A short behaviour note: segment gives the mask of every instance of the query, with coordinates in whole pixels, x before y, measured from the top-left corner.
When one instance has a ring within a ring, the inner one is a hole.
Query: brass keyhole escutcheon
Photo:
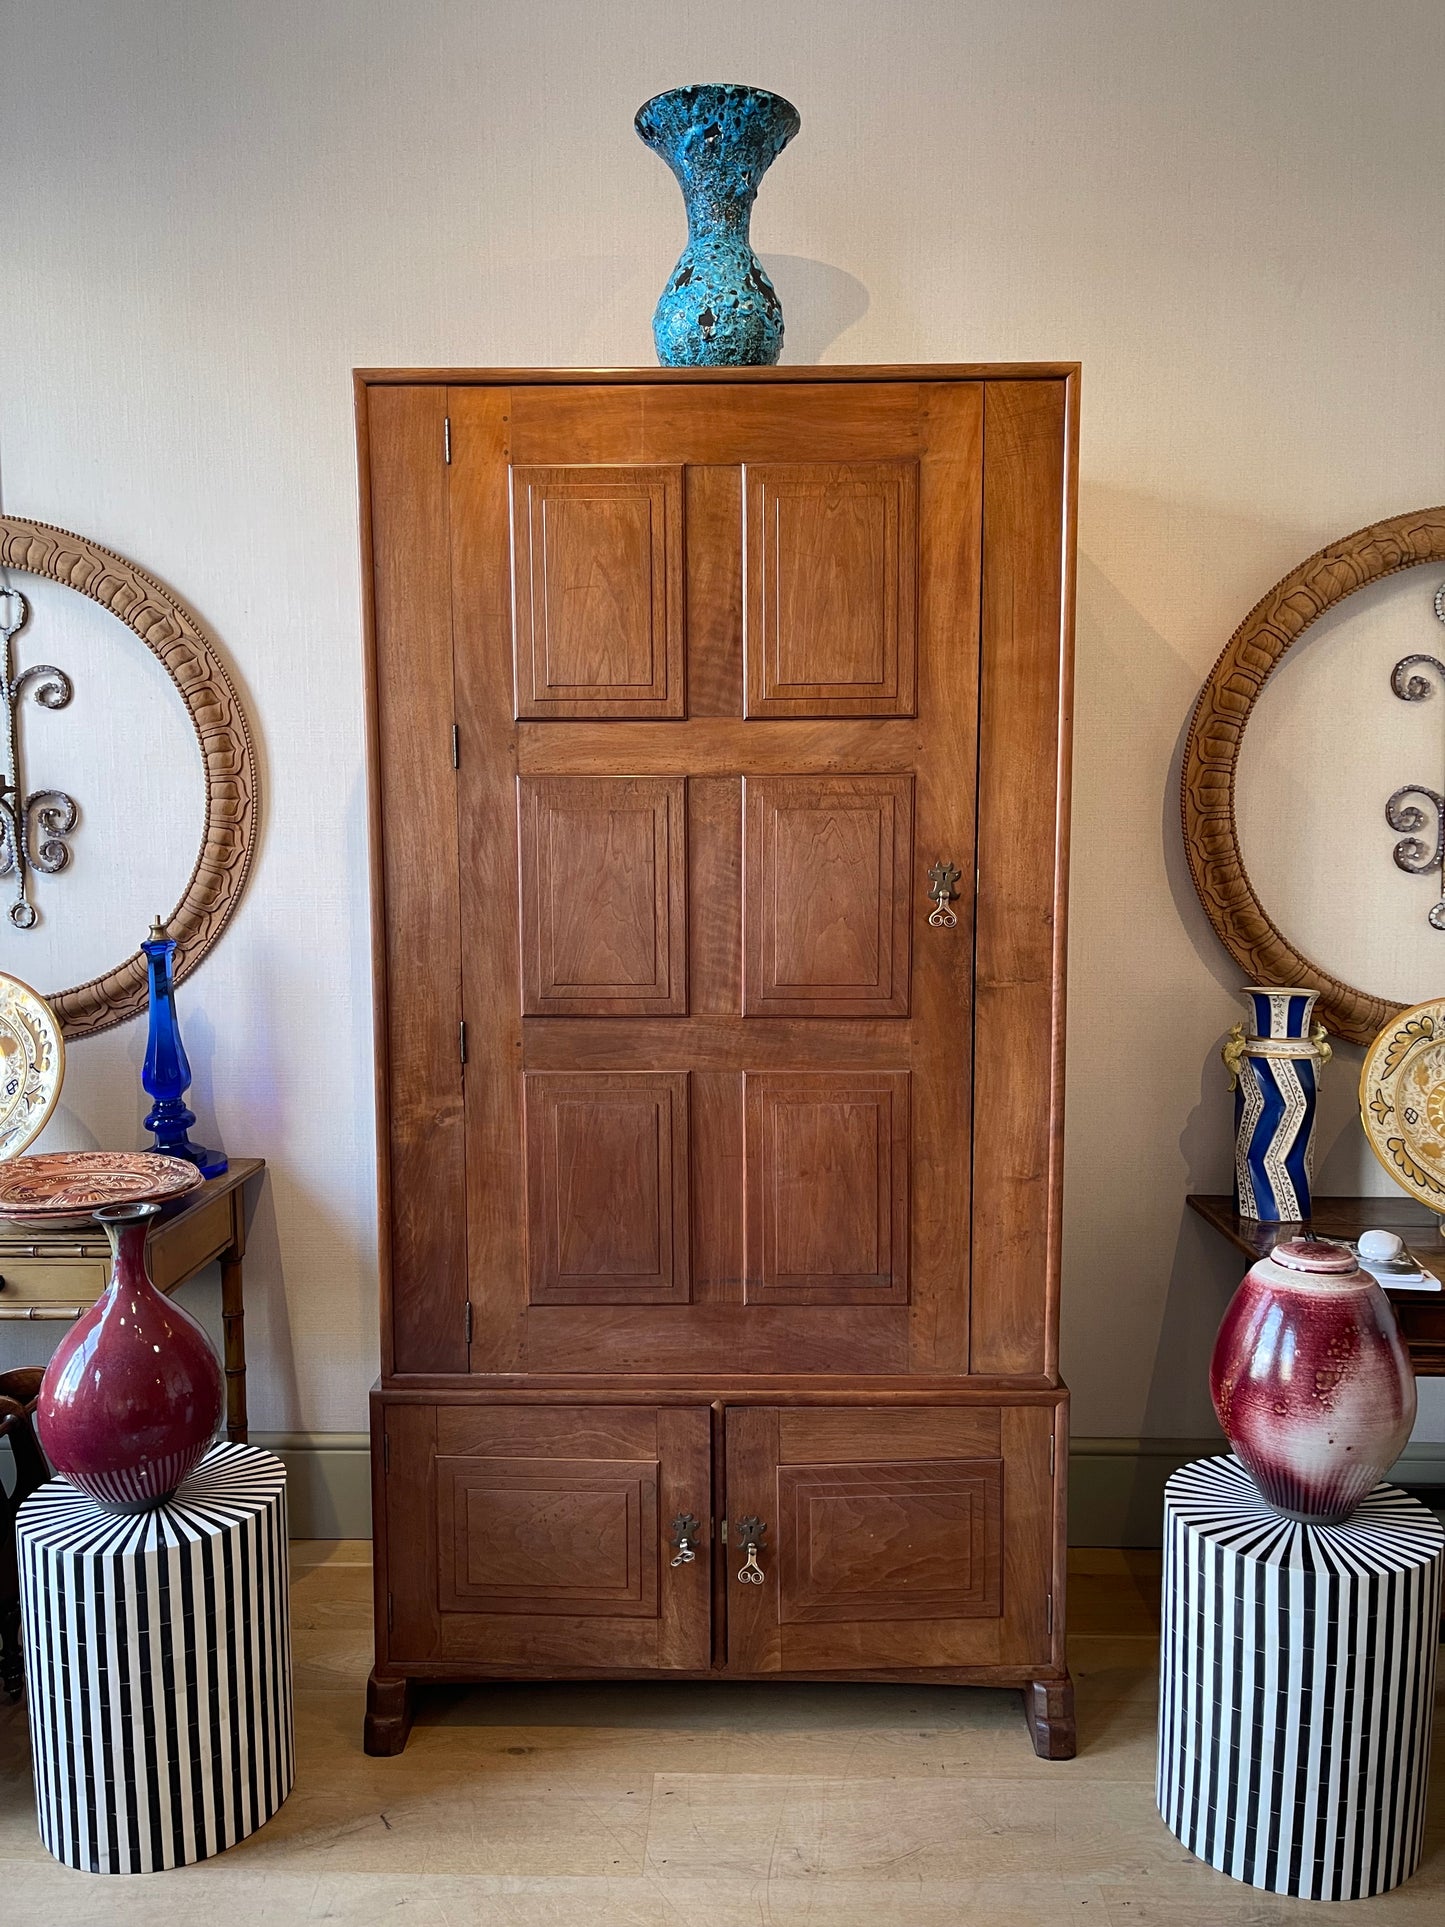
[[[748,1585],[763,1585],[766,1576],[757,1559],[767,1530],[766,1523],[755,1516],[749,1515],[738,1522],[737,1535],[745,1550],[745,1562],[737,1573],[738,1583]]]
[[[956,885],[962,873],[958,867],[939,859],[928,872],[930,885],[929,895],[935,906],[927,919],[930,926],[951,928],[957,926],[958,918],[951,905],[958,895]]]
[[[696,1560],[696,1545],[701,1533],[700,1521],[690,1513],[683,1513],[674,1518],[670,1527],[671,1542],[676,1548],[676,1552],[670,1564],[674,1569]]]

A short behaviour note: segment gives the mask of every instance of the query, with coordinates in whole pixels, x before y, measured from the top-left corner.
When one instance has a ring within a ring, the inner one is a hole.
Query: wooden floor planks
[[[362,1689],[370,1659],[369,1546],[340,1541],[293,1548],[298,1751],[297,1789],[269,1827],[220,1858],[174,1874],[126,1879],[83,1876],[52,1863],[35,1835],[23,1710],[0,1708],[0,1873],[8,1916],[70,1924],[271,1927],[316,1921],[432,1927],[1023,1927],[1241,1927],[1342,1918],[1341,1910],[1277,1899],[1238,1885],[1193,1861],[1162,1827],[1153,1808],[1158,1554],[1076,1552],[1071,1563],[1071,1657],[1078,1683],[1080,1757],[1062,1764],[1034,1758],[1016,1693],[887,1686],[561,1685],[439,1690],[425,1701],[408,1750],[397,1760],[368,1760],[360,1748]],[[1435,1927],[1445,1913],[1445,1746],[1437,1747],[1426,1865],[1413,1882],[1369,1906],[1385,1927]]]

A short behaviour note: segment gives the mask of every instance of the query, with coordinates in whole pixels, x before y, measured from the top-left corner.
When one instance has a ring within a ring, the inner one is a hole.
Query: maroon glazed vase
[[[53,1356],[42,1381],[36,1418],[40,1441],[52,1467],[113,1512],[144,1512],[168,1499],[213,1443],[222,1410],[222,1377],[218,1360],[203,1329],[190,1315],[156,1289],[146,1269],[146,1241],[157,1204],[129,1204],[102,1208],[92,1215],[105,1226],[113,1251],[112,1281],[97,1303],[70,1329]]]
[[[1379,1284],[1342,1244],[1300,1237],[1282,1243],[1251,1268],[1225,1312],[1211,1362],[1211,1392],[1222,1429],[1269,1504],[1285,1516],[1318,1524],[1336,1524],[1349,1517],[1395,1461],[1411,1433],[1418,1405],[1414,1375],[1391,1306]]]

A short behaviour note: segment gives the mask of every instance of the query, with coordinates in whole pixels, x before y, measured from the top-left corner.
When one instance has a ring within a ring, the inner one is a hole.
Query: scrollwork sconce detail
[[[34,927],[38,914],[28,895],[30,873],[57,874],[68,865],[71,854],[67,839],[77,826],[80,814],[73,798],[57,788],[26,791],[21,765],[20,712],[27,693],[46,710],[61,710],[73,699],[71,678],[52,664],[36,664],[15,673],[14,640],[26,626],[31,611],[27,598],[16,589],[0,587],[0,715],[3,719],[4,767],[0,777],[0,877],[15,877],[15,895],[8,914],[13,926],[24,931]]]
[[[216,943],[240,900],[255,854],[261,815],[256,750],[241,700],[214,644],[194,615],[172,592],[129,560],[85,537],[44,523],[0,515],[0,569],[40,577],[87,597],[127,627],[161,664],[185,708],[200,752],[205,790],[205,812],[200,845],[186,888],[166,920],[176,948],[174,982],[182,983]],[[68,1040],[93,1035],[139,1014],[148,1006],[147,958],[139,948],[116,966],[82,983],[46,993]],[[79,819],[74,801],[60,792],[35,792],[18,807],[19,783],[13,771],[0,808],[12,870],[17,851],[37,870],[64,868],[70,854],[64,840]],[[70,680],[51,666],[24,671],[12,695],[31,693],[44,707],[61,708],[70,700]],[[7,622],[18,612],[14,601],[0,605]]]
[[[1395,864],[1408,874],[1427,874],[1433,870],[1441,875],[1440,893],[1428,913],[1428,921],[1435,930],[1445,932],[1445,794],[1421,784],[1406,784],[1391,794],[1384,811],[1389,828],[1403,834],[1392,850]],[[1428,653],[1418,652],[1407,655],[1397,662],[1391,674],[1391,686],[1396,696],[1410,703],[1429,699],[1436,687],[1430,676],[1418,672],[1428,668],[1445,688],[1445,662]],[[1445,583],[1436,590],[1432,604],[1437,618],[1445,625]],[[1428,829],[1433,821],[1433,841],[1423,840],[1419,833]]]

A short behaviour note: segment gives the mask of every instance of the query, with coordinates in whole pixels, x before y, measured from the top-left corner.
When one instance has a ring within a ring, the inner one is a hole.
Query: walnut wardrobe
[[[372,1400],[377,1612],[365,1742],[374,1753],[404,1746],[416,1682],[537,1677],[900,1679],[1020,1686],[1040,1753],[1074,1749],[1063,1613],[1067,1395],[1057,1371],[1063,963],[1077,368],[1065,366],[363,372],[357,378],[370,671],[382,1290],[382,1375]]]

